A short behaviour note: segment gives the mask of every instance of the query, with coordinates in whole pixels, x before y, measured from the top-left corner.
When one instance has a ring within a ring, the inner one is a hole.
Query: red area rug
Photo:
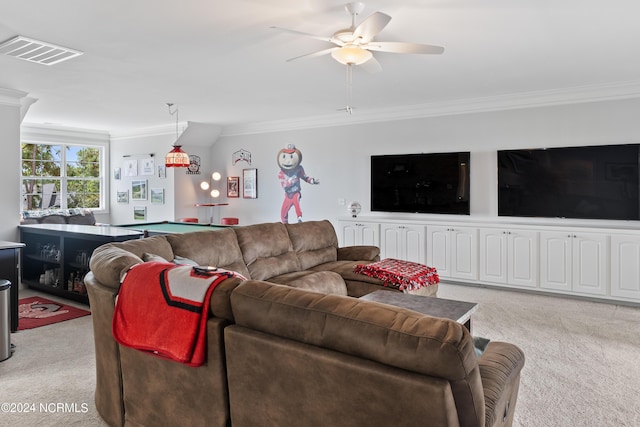
[[[89,311],[66,305],[40,297],[30,297],[19,300],[18,315],[19,319],[18,326],[18,330],[25,330],[52,324],[81,317],[91,314]]]

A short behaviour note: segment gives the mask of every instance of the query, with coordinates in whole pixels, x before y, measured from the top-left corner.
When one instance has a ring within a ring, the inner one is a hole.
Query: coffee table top
[[[408,294],[404,293],[380,290],[360,297],[363,300],[387,304],[408,309],[434,317],[447,318],[463,324],[469,320],[471,316],[478,308],[478,304],[463,301],[451,300],[434,297]]]

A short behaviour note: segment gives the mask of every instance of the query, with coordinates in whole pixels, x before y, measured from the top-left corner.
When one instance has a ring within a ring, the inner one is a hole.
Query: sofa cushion
[[[122,274],[128,270],[132,265],[143,262],[142,258],[145,253],[153,254],[171,261],[174,257],[173,251],[165,236],[155,236],[149,238],[132,240],[121,242],[108,243],[95,249],[90,260],[90,268],[97,280],[106,286],[117,289],[119,288]]]
[[[244,262],[242,253],[233,229],[229,228],[206,231],[200,231],[191,233],[173,234],[166,235],[166,238],[172,247],[175,255],[193,260],[199,265],[209,265],[237,272],[250,279],[250,274]]]
[[[388,365],[434,377],[447,379],[450,383],[461,425],[482,425],[485,415],[482,382],[471,336],[464,326],[452,320],[432,317],[397,307],[335,295],[326,295],[260,281],[249,280],[237,287],[231,295],[231,304],[236,324],[251,329],[303,343],[326,348]]]
[[[432,317],[398,307],[334,295],[325,295],[261,281],[249,280],[237,287],[231,295],[231,303],[236,323],[255,330],[363,357],[393,366],[451,380],[465,379],[478,368],[472,337],[464,326],[452,320]],[[475,380],[480,381],[479,372],[475,372]],[[416,357],[416,353],[420,353],[422,357]]]
[[[238,243],[251,278],[258,280],[266,280],[272,277],[288,273],[302,270],[298,258],[293,250],[286,227],[281,223],[264,223],[232,229],[236,234]]]
[[[293,249],[296,253],[300,262],[301,269],[305,270],[320,264],[337,260],[338,242],[334,227],[328,220],[321,221],[311,221],[285,225],[292,244]]]
[[[329,271],[324,271],[316,272],[308,270],[303,270],[269,278],[269,282],[280,284],[302,289],[328,294],[347,295],[347,288],[345,282],[339,274]]]

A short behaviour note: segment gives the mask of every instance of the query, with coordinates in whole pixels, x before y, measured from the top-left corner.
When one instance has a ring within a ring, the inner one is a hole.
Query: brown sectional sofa
[[[101,416],[112,426],[224,426],[379,425],[506,426],[511,425],[524,356],[516,346],[491,342],[481,358],[476,358],[470,334],[456,322],[428,317],[411,311],[354,298],[384,288],[378,280],[352,273],[354,264],[379,260],[378,248],[368,246],[339,248],[334,228],[329,221],[315,221],[296,224],[263,224],[219,230],[169,235],[100,246],[91,257],[91,272],[85,277],[93,316],[97,368],[96,405]],[[151,254],[171,261],[180,255],[202,265],[212,265],[239,272],[250,280],[227,279],[215,288],[211,301],[207,332],[207,362],[197,369],[118,345],[111,334],[113,312],[122,273]],[[437,285],[425,288],[435,296]]]

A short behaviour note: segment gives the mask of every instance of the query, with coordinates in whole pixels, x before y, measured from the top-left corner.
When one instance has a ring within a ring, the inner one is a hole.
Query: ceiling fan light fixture
[[[370,51],[357,46],[347,45],[331,52],[331,56],[337,61],[345,65],[359,65],[364,63],[371,59],[373,55]]]

